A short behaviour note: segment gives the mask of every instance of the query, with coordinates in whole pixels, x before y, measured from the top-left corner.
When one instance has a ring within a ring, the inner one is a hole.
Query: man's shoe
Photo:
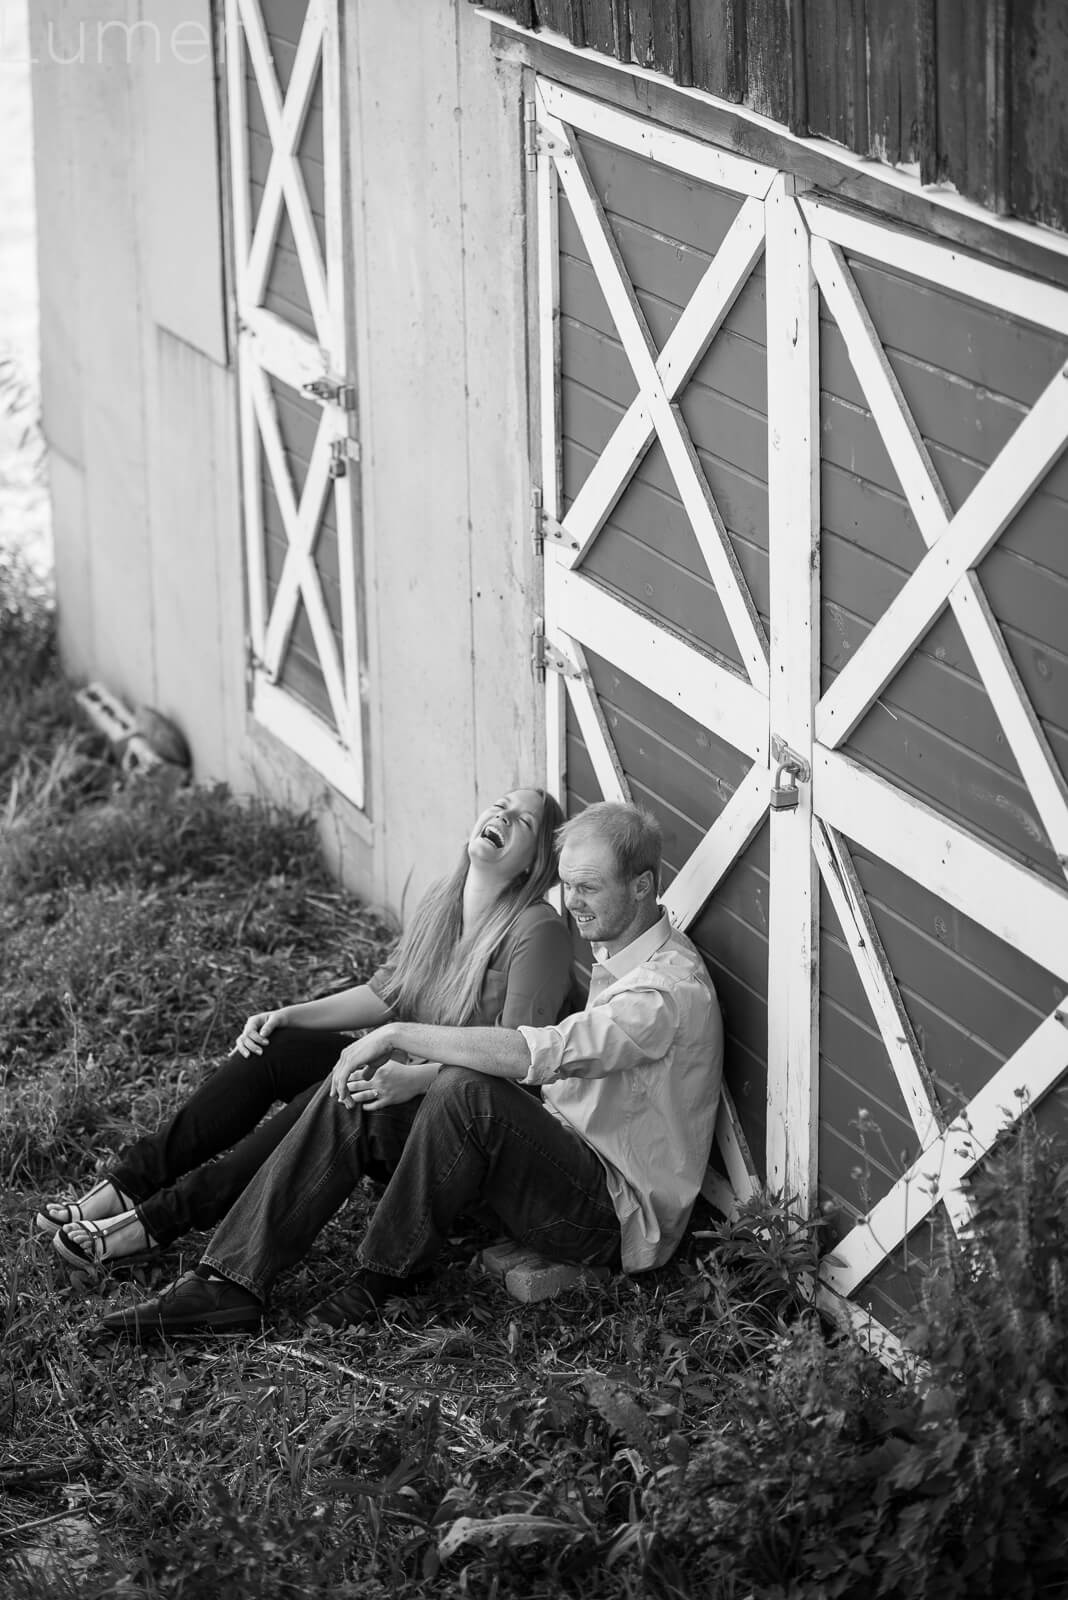
[[[154,1298],[135,1306],[108,1314],[101,1320],[100,1331],[135,1338],[172,1335],[203,1330],[219,1331],[259,1329],[263,1320],[263,1306],[249,1291],[228,1281],[205,1279],[189,1271]]]
[[[306,1316],[306,1324],[310,1327],[323,1326],[338,1329],[373,1322],[379,1319],[383,1307],[391,1300],[414,1292],[420,1280],[414,1276],[398,1277],[362,1268],[355,1273],[347,1286],[313,1307]]]

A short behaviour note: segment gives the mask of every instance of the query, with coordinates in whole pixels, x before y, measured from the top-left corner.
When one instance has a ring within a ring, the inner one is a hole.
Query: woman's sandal
[[[82,1220],[60,1227],[53,1237],[53,1247],[66,1266],[87,1281],[95,1279],[115,1265],[134,1265],[154,1259],[159,1255],[159,1247],[147,1233],[135,1212],[131,1211],[111,1219],[104,1219],[104,1224],[91,1220]],[[135,1220],[149,1242],[135,1251],[109,1251],[109,1243],[121,1230],[116,1224]],[[76,1236],[70,1229],[76,1226],[81,1237]]]
[[[90,1220],[98,1221],[122,1214],[132,1209],[132,1200],[121,1192],[111,1178],[103,1178],[79,1200],[67,1199],[46,1203],[36,1215],[35,1224],[38,1231],[45,1234],[55,1235],[59,1229],[73,1222],[85,1223]],[[92,1219],[86,1218],[85,1209],[107,1188],[111,1189],[116,1201],[115,1209],[106,1214],[104,1218],[97,1217]]]

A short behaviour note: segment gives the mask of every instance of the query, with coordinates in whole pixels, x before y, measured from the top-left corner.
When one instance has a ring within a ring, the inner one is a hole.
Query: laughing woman
[[[543,898],[557,877],[553,834],[563,818],[557,803],[537,788],[519,788],[497,801],[477,818],[455,870],[422,899],[391,960],[363,984],[323,998],[254,1014],[247,1020],[231,1054],[159,1131],[129,1144],[82,1197],[46,1204],[35,1220],[67,1265],[91,1277],[114,1261],[139,1259],[193,1229],[215,1225],[296,1121],[349,1042],[348,1034],[393,1020],[461,1025],[542,1026],[556,1021],[569,989],[571,946],[565,923]],[[372,1116],[410,1114],[440,1068],[437,1063],[405,1064],[401,1070],[376,1076],[377,1095]],[[279,1100],[283,1107],[265,1121],[265,1113]]]

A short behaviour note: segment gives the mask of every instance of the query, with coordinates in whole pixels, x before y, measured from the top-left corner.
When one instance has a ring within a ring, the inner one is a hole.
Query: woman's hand
[[[279,1027],[286,1025],[287,1017],[286,1008],[253,1014],[247,1019],[233,1049],[246,1057],[262,1054],[271,1034]]]
[[[352,1104],[347,1098],[349,1079],[362,1080],[371,1076],[378,1065],[388,1059],[394,1053],[390,1025],[386,1024],[369,1032],[343,1049],[332,1072],[330,1094],[344,1104]]]
[[[364,1068],[349,1077],[344,1092],[337,1097],[349,1110],[361,1106],[369,1113],[404,1103],[426,1092],[440,1067],[433,1063],[404,1063],[389,1058],[376,1067]]]

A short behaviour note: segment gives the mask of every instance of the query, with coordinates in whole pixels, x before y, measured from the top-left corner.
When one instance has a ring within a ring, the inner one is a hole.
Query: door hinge
[[[249,637],[246,642],[246,679],[250,686],[257,674],[265,678],[268,683],[274,684],[278,678],[277,670],[271,669],[259,655]]]
[[[345,384],[326,375],[302,384],[302,392],[325,403],[335,404],[348,412],[355,412],[357,401],[355,385]]]
[[[360,458],[359,444],[357,440],[345,436],[332,440],[331,445],[331,458],[329,466],[329,475],[333,480],[346,476],[349,461],[358,462]]]
[[[532,633],[532,665],[539,682],[545,682],[546,671],[552,671],[564,677],[581,678],[581,672],[572,660],[549,641],[545,633],[544,620],[539,617],[535,621]]]
[[[526,168],[528,172],[535,172],[537,165],[537,132],[536,109],[533,97],[528,97],[524,107],[524,144]]]
[[[542,556],[546,539],[573,550],[579,550],[579,543],[559,521],[545,513],[543,506],[543,490],[536,485],[531,492],[532,515],[531,520],[531,533],[534,552],[536,556]]]

